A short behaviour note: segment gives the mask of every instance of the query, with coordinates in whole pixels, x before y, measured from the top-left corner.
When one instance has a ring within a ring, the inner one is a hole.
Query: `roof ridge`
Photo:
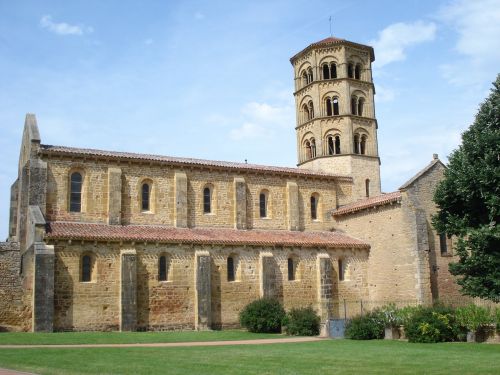
[[[402,196],[400,190],[388,193],[383,193],[379,195],[371,197],[366,198],[362,200],[356,201],[343,206],[332,212],[332,216],[338,216],[359,211],[365,209],[379,206],[391,203],[399,200]]]

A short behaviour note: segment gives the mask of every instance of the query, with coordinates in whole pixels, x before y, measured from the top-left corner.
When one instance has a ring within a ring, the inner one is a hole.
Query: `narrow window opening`
[[[211,213],[211,191],[209,187],[205,187],[203,193],[203,202],[204,212],[205,214],[210,213]]]
[[[364,155],[365,153],[366,155],[366,136],[363,135],[361,138],[360,147],[360,153]]]
[[[361,67],[358,63],[355,68],[355,79],[358,79],[359,81],[361,74]]]
[[[358,102],[358,106],[357,115],[359,116],[363,116],[363,111],[364,101],[361,97]]]
[[[313,158],[312,157],[312,152],[311,145],[309,141],[307,141],[305,142],[306,160]]]
[[[314,110],[313,103],[311,100],[308,104],[309,108],[309,115],[308,119],[310,120],[314,118]]]
[[[310,197],[311,209],[311,219],[313,220],[317,220],[317,199],[314,195]]]
[[[440,244],[440,249],[441,255],[448,255],[447,238],[446,234],[445,233],[441,233],[439,234]]]
[[[308,83],[312,83],[313,79],[313,73],[311,68],[309,68],[308,71]]]
[[[167,257],[163,255],[164,256],[160,256],[159,261],[159,272],[158,277],[159,281],[167,281],[168,276],[167,263]]]
[[[360,153],[359,136],[360,135],[356,134],[354,136],[354,150],[355,154],[359,154]]]
[[[330,78],[330,74],[328,65],[326,64],[324,64],[323,67],[323,79],[325,79],[325,80]]]
[[[146,183],[145,182],[142,186],[142,200],[141,198],[142,204],[142,211],[150,211],[150,185]]]
[[[92,265],[92,260],[90,255],[84,255],[82,258],[82,274],[81,278],[82,282],[89,282],[91,281]]]
[[[234,258],[232,257],[228,257],[227,260],[227,280],[228,282],[235,281],[235,275]]]
[[[356,111],[357,107],[356,101],[357,101],[355,97],[352,97],[351,100],[351,113],[354,115],[356,115]]]
[[[340,136],[336,135],[338,136],[335,136],[335,154],[341,154],[340,141]]]
[[[344,263],[342,259],[339,259],[338,262],[338,271],[339,281],[343,281],[345,276],[345,274]]]
[[[70,212],[81,212],[82,184],[83,179],[81,174],[79,172],[75,172],[71,174],[70,181]]]
[[[354,78],[353,73],[353,67],[352,63],[349,63],[348,66],[348,77],[350,78]]]
[[[304,122],[309,120],[310,118],[310,112],[307,105],[304,104],[303,108],[304,114]]]
[[[260,205],[260,217],[262,218],[266,218],[267,216],[267,195],[264,193],[260,193],[259,201]]]
[[[327,116],[332,116],[332,111],[331,100],[332,99],[328,98],[326,100],[326,108]]]
[[[304,71],[302,75],[302,86],[305,87],[308,83],[307,73]]]
[[[316,146],[315,139],[312,139],[311,142],[311,156],[312,158],[316,157]]]
[[[328,153],[329,155],[333,155],[335,153],[334,144],[333,138],[331,136],[327,138],[328,148]]]
[[[288,258],[288,280],[290,281],[294,281],[295,279],[295,266],[293,258]]]
[[[334,98],[333,101],[333,115],[339,115],[339,103],[338,98]]]
[[[330,69],[330,76],[332,79],[337,78],[337,73],[336,64],[334,63],[332,63]]]
[[[365,181],[365,187],[366,197],[369,197],[370,195],[370,181],[371,180],[367,179]]]

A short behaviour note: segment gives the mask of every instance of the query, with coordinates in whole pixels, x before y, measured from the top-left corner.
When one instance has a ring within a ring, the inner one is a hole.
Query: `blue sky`
[[[480,103],[487,95],[500,66],[500,0],[414,1],[313,1],[14,1],[0,0],[0,239],[7,237],[10,186],[16,177],[20,142],[25,113],[36,113],[43,143],[50,144],[189,157],[289,166],[296,165],[295,124],[292,69],[289,58],[308,45],[329,36],[329,15],[333,18],[332,35],[375,47],[376,60],[373,66],[383,191],[393,191],[430,161],[434,152],[444,159],[460,142],[460,134],[471,124]]]

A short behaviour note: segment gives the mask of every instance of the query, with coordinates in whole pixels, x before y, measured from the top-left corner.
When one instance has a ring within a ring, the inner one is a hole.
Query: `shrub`
[[[400,310],[398,309],[394,303],[390,303],[390,304],[383,306],[380,311],[383,318],[384,326],[390,328],[388,327],[394,328],[399,327],[402,323],[402,318],[400,314]]]
[[[262,333],[280,333],[282,324],[285,317],[285,311],[280,303],[275,299],[263,298],[254,301],[247,305],[240,313],[240,324],[251,332]]]
[[[465,307],[461,307],[457,308],[455,313],[457,321],[461,326],[466,328],[470,331],[475,332],[484,327],[494,322],[494,318],[489,308],[482,307],[471,304]]]
[[[385,323],[383,313],[377,309],[362,316],[355,317],[348,322],[346,328],[345,333],[345,337],[350,339],[361,340],[380,339],[384,337]]]
[[[461,332],[460,327],[455,318],[453,309],[451,308],[440,306],[433,307],[422,307],[415,311],[405,328],[405,333],[409,341],[409,342],[430,343],[448,341],[457,341]]]
[[[286,333],[289,335],[310,336],[314,336],[319,334],[320,328],[320,318],[311,306],[304,308],[294,308],[287,314],[286,321]]]

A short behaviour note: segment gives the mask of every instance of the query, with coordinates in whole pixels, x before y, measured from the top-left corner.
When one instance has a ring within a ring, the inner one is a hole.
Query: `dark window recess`
[[[356,134],[354,137],[354,151],[357,155],[358,154],[360,153],[359,146],[359,135]]]
[[[82,176],[79,172],[71,173],[70,182],[70,212],[81,212],[81,208],[82,186],[82,180],[83,180]]]
[[[440,245],[440,249],[441,255],[448,255],[447,238],[447,237],[445,233],[441,233],[440,235],[439,233]]]
[[[338,271],[339,281],[343,281],[344,279],[344,267],[343,260],[339,259],[338,262]]]
[[[351,98],[351,114],[356,115],[356,111],[357,107],[356,98]]]
[[[362,136],[361,138],[360,147],[360,153],[364,155],[365,153],[366,155],[366,136]]]
[[[365,180],[365,185],[366,197],[369,197],[370,195],[370,180],[368,179]]]
[[[311,196],[311,200],[310,198],[311,204],[311,218],[312,220],[316,220],[317,218],[317,199],[315,196]]]
[[[235,274],[234,261],[233,257],[228,257],[227,260],[227,281],[235,281]]]
[[[332,137],[328,137],[328,153],[329,155],[333,155],[335,152],[334,146],[334,142]]]
[[[333,115],[339,115],[339,102],[337,98],[334,98],[333,101]]]
[[[260,217],[263,218],[267,217],[267,205],[266,198],[267,198],[265,193],[261,193],[259,198],[260,204]]]
[[[354,78],[353,70],[353,66],[354,65],[350,64],[348,66],[348,77],[350,78]]]
[[[355,71],[355,79],[358,79],[359,81],[361,74],[361,68],[359,64],[357,66],[356,64]]]
[[[210,188],[206,187],[203,192],[203,201],[204,213],[210,213],[211,211],[211,193]]]
[[[288,280],[291,281],[295,280],[295,266],[294,262],[292,258],[288,258]]]
[[[363,116],[363,108],[364,102],[361,98],[358,103],[358,108],[357,115],[359,116]]]
[[[91,256],[89,255],[84,255],[82,258],[82,282],[87,282],[91,281],[92,261]]]
[[[323,67],[323,79],[325,79],[325,80],[330,78],[330,74],[328,65],[326,64],[324,64]]]
[[[167,273],[167,257],[165,256],[160,256],[159,261],[159,276],[158,274],[159,281],[167,281],[168,274]]]
[[[341,153],[340,142],[340,138],[339,136],[335,136],[335,154],[339,154]]]
[[[329,98],[326,100],[326,104],[327,116],[332,116],[332,108],[331,101]]]
[[[145,183],[142,186],[142,200],[141,198],[142,204],[142,211],[149,211],[150,209],[150,188],[149,184]]]
[[[336,65],[334,64],[332,64],[330,68],[330,78],[335,79],[333,78],[337,78],[337,72]]]

